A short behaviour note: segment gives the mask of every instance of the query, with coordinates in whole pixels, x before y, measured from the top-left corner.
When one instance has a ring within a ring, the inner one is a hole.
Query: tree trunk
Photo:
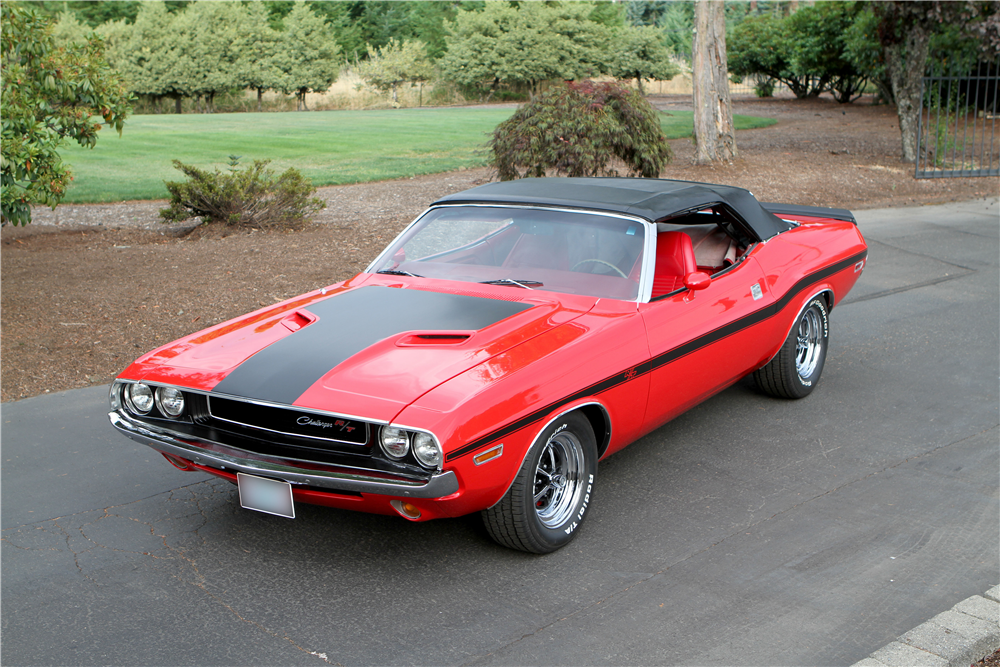
[[[262,110],[262,96],[263,88],[258,86],[257,91],[257,111],[259,114]]]
[[[300,89],[297,93],[298,97],[298,101],[297,110],[304,111],[309,111],[306,103],[306,99],[307,89]]]
[[[719,160],[732,160],[738,156],[728,82],[725,34],[724,3],[720,0],[698,0],[695,4],[695,29],[692,64],[694,123],[696,150],[695,160],[697,164],[704,164]]]
[[[902,141],[902,161],[909,163],[916,162],[918,154],[917,133],[920,97],[928,53],[930,33],[923,25],[917,24],[908,30],[905,40],[886,46],[884,50],[887,70],[891,81],[893,96],[897,105],[897,112]]]

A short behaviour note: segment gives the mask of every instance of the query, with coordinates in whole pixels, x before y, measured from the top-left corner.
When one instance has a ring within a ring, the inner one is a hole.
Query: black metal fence
[[[749,75],[737,83],[730,80],[729,85],[730,97],[760,97],[762,92],[764,97],[784,97],[792,95],[790,89],[784,84],[764,75]]]
[[[1000,63],[979,63],[974,72],[960,76],[924,76],[917,139],[918,153],[915,174],[915,178],[930,178],[1000,176],[1000,128],[998,124],[1000,77]]]

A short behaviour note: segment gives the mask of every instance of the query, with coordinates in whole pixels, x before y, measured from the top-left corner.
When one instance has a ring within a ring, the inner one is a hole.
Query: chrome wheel
[[[803,315],[798,326],[795,356],[796,370],[800,378],[807,379],[813,375],[822,357],[824,337],[824,329],[821,315],[816,307],[812,305]]]
[[[509,488],[500,501],[482,512],[485,526],[493,539],[507,547],[533,553],[549,553],[562,547],[574,538],[584,520],[593,497],[593,488],[597,467],[597,443],[591,423],[582,411],[574,411],[562,415],[548,423],[534,440]]]
[[[786,339],[779,351],[766,365],[754,371],[754,378],[757,384],[764,392],[777,397],[795,399],[803,398],[811,392],[820,378],[824,365],[829,342],[828,308],[824,296],[818,295],[811,299],[793,322]]]
[[[578,497],[583,489],[584,453],[582,444],[578,437],[570,431],[561,431],[550,438],[542,452],[534,472],[533,495],[534,507],[539,520],[546,528],[554,528],[564,524],[571,515],[577,503]]]

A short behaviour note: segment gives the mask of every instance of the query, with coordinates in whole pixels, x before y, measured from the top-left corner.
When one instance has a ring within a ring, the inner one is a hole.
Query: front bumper
[[[129,438],[163,453],[189,460],[197,464],[231,472],[236,472],[284,480],[294,485],[301,485],[335,492],[344,491],[410,498],[434,499],[451,495],[459,490],[458,478],[452,470],[433,474],[428,481],[410,480],[389,476],[379,472],[317,463],[296,462],[268,457],[233,448],[223,444],[203,439],[189,438],[182,439],[147,424],[138,422],[119,412],[111,411],[108,417],[115,428]]]

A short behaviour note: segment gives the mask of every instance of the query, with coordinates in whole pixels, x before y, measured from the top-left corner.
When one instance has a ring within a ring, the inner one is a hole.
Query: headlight
[[[159,387],[156,391],[156,404],[161,413],[168,417],[174,418],[178,417],[183,413],[185,401],[181,391],[172,387]]]
[[[124,393],[127,406],[132,411],[137,414],[146,415],[151,411],[154,403],[154,398],[152,389],[147,385],[140,383],[136,383],[127,385]]]
[[[414,434],[413,443],[413,452],[415,457],[420,464],[427,468],[436,468],[440,466],[442,458],[442,453],[434,437],[427,433],[418,432]]]
[[[395,427],[387,426],[383,426],[381,430],[381,435],[380,439],[382,448],[388,457],[394,460],[399,460],[406,456],[410,446],[409,435],[406,431]]]

